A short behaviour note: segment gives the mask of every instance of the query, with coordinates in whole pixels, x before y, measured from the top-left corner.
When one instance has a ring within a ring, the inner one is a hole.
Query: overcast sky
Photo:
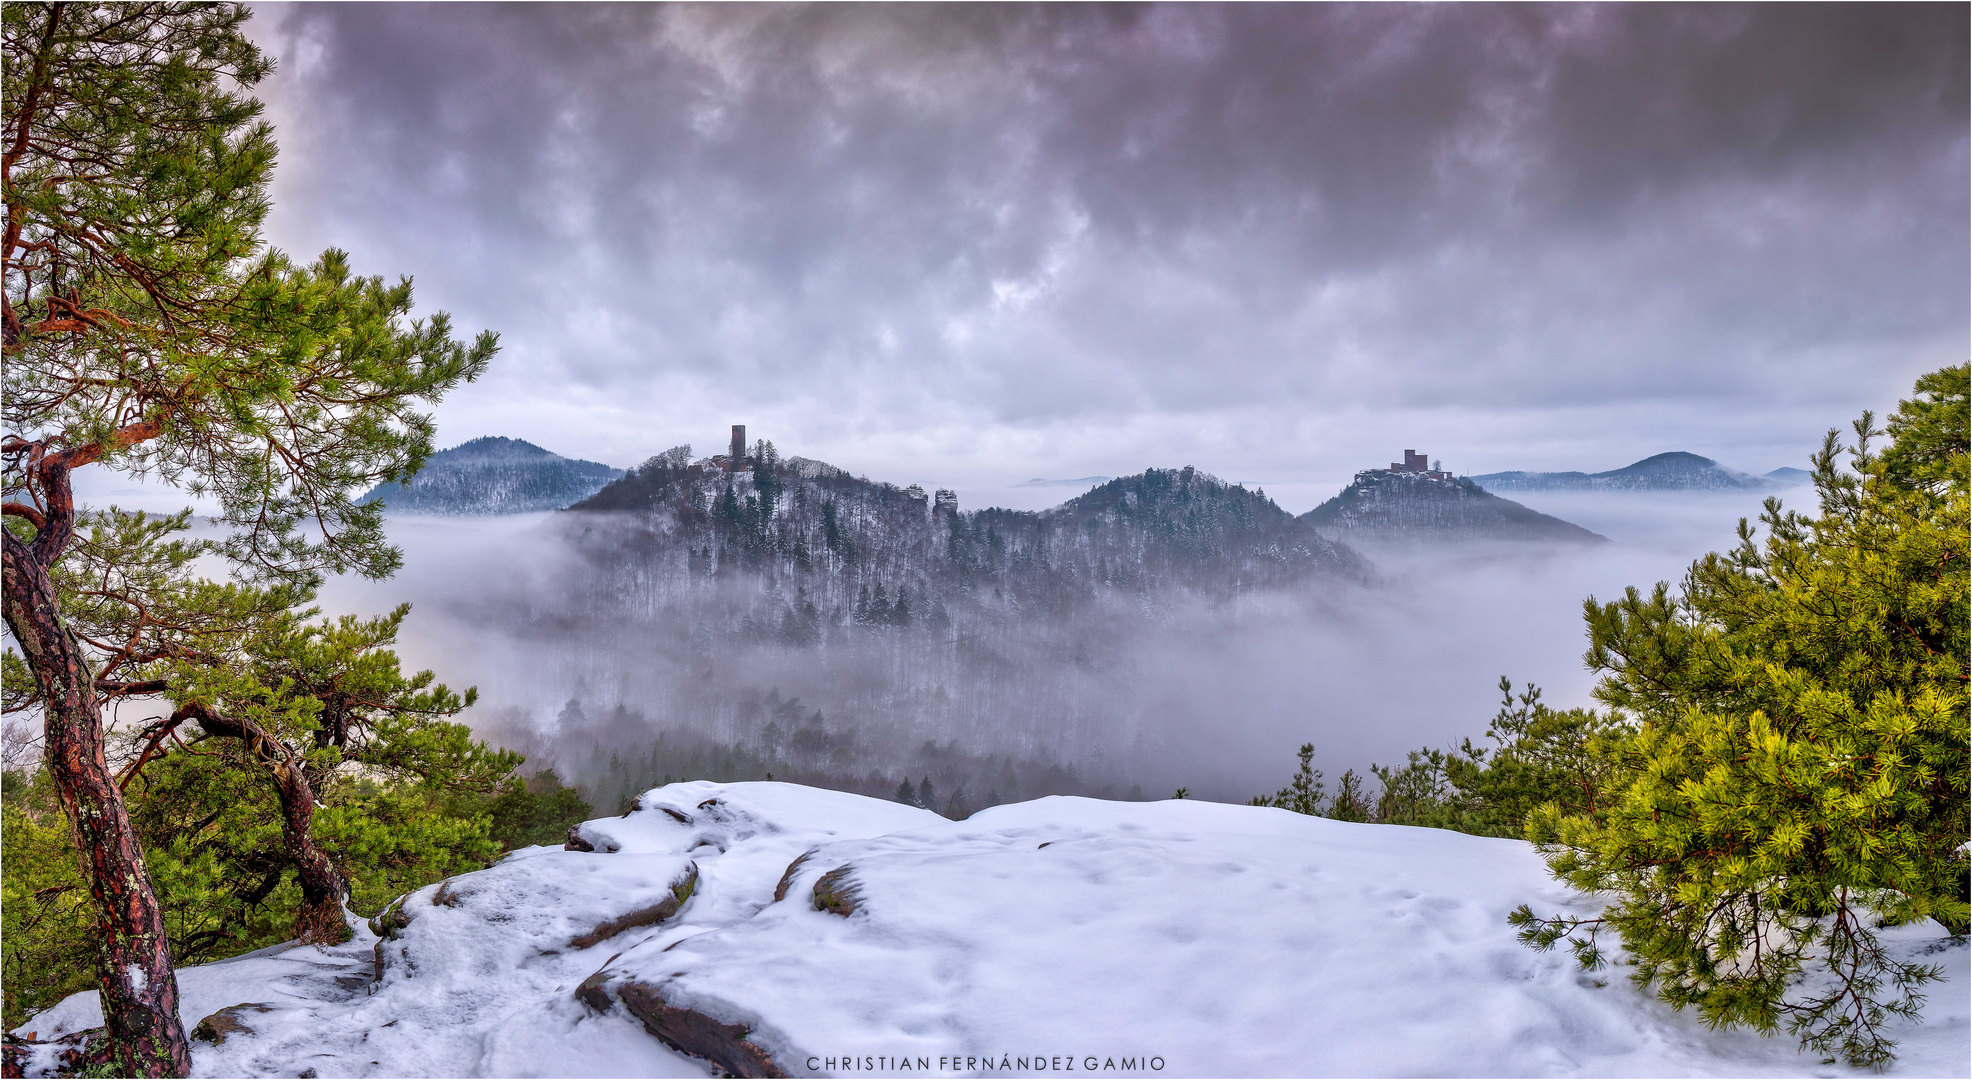
[[[987,491],[1036,476],[1075,477],[1189,464],[1267,488],[1303,511],[1353,473],[1418,447],[1459,470],[1613,468],[1661,450],[1691,450],[1752,471],[1802,464],[1823,429],[1906,393],[1914,376],[1968,353],[1967,6],[1369,6],[974,7],[261,4],[249,29],[280,66],[260,88],[282,150],[267,238],[297,256],[343,246],[363,272],[414,277],[422,309],[449,309],[462,333],[496,329],[504,346],[489,375],[438,406],[441,446],[493,433],[625,467],[680,441],[712,453],[735,421],[779,446],[878,478]]]

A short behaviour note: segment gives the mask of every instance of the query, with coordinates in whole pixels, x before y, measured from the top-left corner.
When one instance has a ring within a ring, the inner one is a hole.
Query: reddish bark
[[[350,932],[341,909],[348,892],[346,880],[312,838],[312,814],[317,803],[301,756],[251,719],[223,716],[199,705],[187,705],[178,713],[196,719],[208,734],[242,740],[253,755],[267,765],[274,779],[282,808],[284,840],[303,892],[303,903],[297,916],[296,936],[303,944],[338,944],[349,939]]]
[[[99,982],[112,1058],[124,1076],[184,1076],[190,1067],[189,1047],[178,1013],[178,993],[164,919],[122,796],[106,763],[101,715],[85,654],[63,620],[49,571],[72,539],[74,511],[69,475],[73,451],[28,465],[43,502],[43,518],[31,543],[4,534],[4,617],[36,679],[44,709],[46,764],[72,829],[83,872],[96,907]]]

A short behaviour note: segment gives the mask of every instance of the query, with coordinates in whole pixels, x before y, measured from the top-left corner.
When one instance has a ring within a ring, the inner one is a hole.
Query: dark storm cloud
[[[1907,387],[1913,373],[1963,355],[1967,334],[1967,8],[1953,6],[789,7],[278,5],[262,8],[254,30],[283,64],[265,89],[284,149],[275,239],[299,251],[338,243],[374,272],[415,274],[424,300],[503,333],[508,352],[490,382],[446,404],[445,436],[512,433],[621,463],[749,415],[794,449],[881,462],[993,456],[1122,470],[1157,463],[1343,474],[1429,436],[1473,467],[1610,467],[1663,448],[1769,455]],[[1232,444],[1243,431],[1293,449],[1263,458]]]

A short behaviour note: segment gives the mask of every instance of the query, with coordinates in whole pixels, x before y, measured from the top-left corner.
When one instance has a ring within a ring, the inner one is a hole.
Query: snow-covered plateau
[[[179,971],[183,1016],[194,1035],[195,1076],[706,1076],[719,1067],[738,1075],[1537,1076],[1838,1076],[1858,1072],[1797,1052],[1793,1039],[1715,1030],[1631,987],[1621,969],[1583,974],[1564,950],[1539,954],[1519,944],[1505,916],[1518,905],[1588,914],[1595,903],[1554,884],[1528,844],[1427,829],[1342,823],[1273,809],[1186,801],[1123,803],[1060,797],[993,807],[957,823],[902,804],[786,784],[688,782],[650,790],[629,815],[583,823],[566,850],[536,847],[408,896],[336,948],[284,947]],[[1968,1076],[1968,949],[1911,927],[1892,935],[1893,947],[1943,967],[1918,1025],[1901,1024],[1895,1075]],[[44,1041],[101,1024],[95,993],[73,996],[18,1029]]]

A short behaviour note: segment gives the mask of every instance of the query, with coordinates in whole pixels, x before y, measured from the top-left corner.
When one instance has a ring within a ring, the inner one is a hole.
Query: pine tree
[[[207,546],[179,538],[190,515],[147,516],[114,509],[77,515],[83,527],[53,576],[69,626],[83,642],[119,642],[116,652],[89,647],[99,706],[155,699],[162,714],[127,737],[131,759],[115,778],[161,891],[174,965],[212,959],[285,940],[331,945],[348,937],[343,902],[370,906],[447,875],[479,867],[495,851],[477,809],[510,787],[519,756],[478,744],[466,728],[445,721],[472,701],[433,683],[430,673],[403,675],[390,648],[409,606],[377,619],[314,620],[306,589],[218,584],[195,577],[191,567]],[[8,979],[33,966],[64,970],[63,956],[94,952],[86,927],[9,920]],[[8,708],[39,706],[38,688],[18,656],[7,655]],[[17,835],[6,835],[7,859],[33,881],[41,872],[16,854]],[[60,866],[77,867],[76,851],[64,836]],[[43,982],[41,990],[73,990],[74,986]],[[27,1003],[10,995],[9,1010]]]
[[[1347,769],[1339,781],[1337,792],[1325,815],[1331,819],[1354,822],[1367,822],[1373,820],[1374,804],[1365,790],[1362,778],[1352,769]]]
[[[100,921],[99,979],[108,1033],[102,1052],[125,1075],[183,1074],[189,1067],[167,932],[127,807],[103,764],[101,715],[84,655],[66,626],[53,575],[75,535],[72,471],[93,464],[128,471],[143,469],[217,498],[229,536],[218,547],[247,574],[308,582],[324,571],[388,575],[400,558],[383,540],[380,504],[356,505],[352,496],[378,483],[406,481],[431,453],[432,421],[413,407],[482,372],[497,346],[489,333],[468,347],[454,341],[445,316],[410,322],[411,286],[355,277],[337,250],[304,267],[259,244],[275,145],[249,90],[272,68],[240,29],[248,14],[242,5],[143,3],[122,5],[14,4],[0,8],[7,148],[0,159],[7,225],[0,247],[4,301],[5,615],[42,702],[47,767],[78,850],[88,858],[88,887]]]
[[[916,805],[929,810],[935,810],[938,805],[936,796],[931,779],[926,775],[920,782],[917,793]]]
[[[1891,422],[1892,447],[1872,454],[1873,418],[1865,412],[1849,449],[1832,430],[1814,461],[1820,515],[1789,513],[1768,499],[1763,540],[1742,520],[1738,548],[1696,562],[1676,596],[1665,584],[1587,608],[1591,664],[1605,674],[1595,694],[1627,723],[1590,742],[1591,753],[1611,766],[1603,800],[1590,810],[1543,807],[1530,823],[1554,872],[1571,886],[1616,897],[1600,920],[1542,919],[1525,907],[1514,915],[1524,939],[1543,949],[1567,938],[1588,967],[1606,959],[1597,933],[1613,929],[1637,965],[1633,978],[1677,1007],[1696,1007],[1709,1024],[1789,1029],[1808,1048],[1855,1065],[1882,1067],[1894,1056],[1883,1022],[1916,1015],[1936,968],[1900,959],[1883,948],[1877,930],[1931,919],[1954,936],[1967,931],[1968,629],[1967,365],[1925,375]]]
[[[1305,743],[1298,750],[1299,765],[1289,784],[1271,797],[1262,796],[1251,799],[1251,805],[1275,807],[1313,816],[1323,816],[1327,810],[1322,771],[1312,768],[1313,743]]]
[[[919,805],[919,798],[907,776],[900,784],[894,797],[897,802],[913,806]]]
[[[830,553],[846,558],[849,552],[848,542],[839,522],[836,503],[831,500],[823,503],[823,523],[825,547]]]

